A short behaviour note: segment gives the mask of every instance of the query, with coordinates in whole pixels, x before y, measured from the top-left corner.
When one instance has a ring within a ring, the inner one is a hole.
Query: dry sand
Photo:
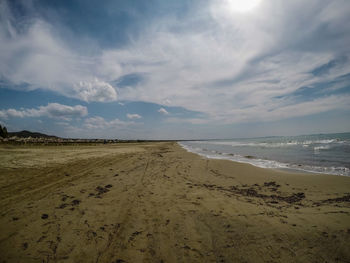
[[[0,262],[205,262],[350,262],[350,207],[349,202],[350,178],[345,177],[310,174],[293,174],[282,171],[263,169],[230,161],[210,160],[187,152],[175,143],[144,143],[136,144],[85,146],[10,146],[0,145]]]

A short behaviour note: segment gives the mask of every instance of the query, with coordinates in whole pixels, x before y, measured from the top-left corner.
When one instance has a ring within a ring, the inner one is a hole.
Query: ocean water
[[[325,134],[294,136],[270,137],[245,139],[186,141],[179,142],[179,144],[187,150],[209,158],[224,159],[251,164],[263,168],[278,168],[298,170],[310,172],[332,174],[337,175],[350,176],[350,133],[340,133],[336,134]]]

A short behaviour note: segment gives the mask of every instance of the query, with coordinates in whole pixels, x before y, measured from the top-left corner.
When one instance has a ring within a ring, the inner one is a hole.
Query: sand
[[[84,146],[0,146],[0,262],[211,262],[350,262],[350,178],[326,175],[291,173],[254,167],[250,165],[221,160],[206,159],[186,151],[174,142],[164,143],[151,143]]]

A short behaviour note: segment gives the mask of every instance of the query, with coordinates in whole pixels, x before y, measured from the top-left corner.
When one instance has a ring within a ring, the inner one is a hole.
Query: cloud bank
[[[84,126],[88,129],[98,129],[102,130],[106,129],[117,128],[115,129],[123,128],[127,127],[131,125],[135,125],[135,123],[130,121],[123,121],[118,119],[118,118],[108,121],[103,118],[104,117],[97,116],[95,117],[87,118],[84,123]]]
[[[72,118],[78,118],[86,116],[88,113],[87,107],[79,105],[73,106],[64,105],[56,103],[50,103],[46,106],[41,106],[36,109],[24,109],[18,110],[14,109],[0,110],[0,119],[19,118],[31,117],[35,118],[40,117],[45,117],[63,119],[68,120]]]
[[[143,117],[138,114],[129,114],[128,112],[127,117],[129,119],[139,119]]]
[[[211,0],[200,6],[194,5],[181,17],[172,14],[157,17],[141,29],[135,38],[123,45],[111,44],[109,49],[97,46],[93,52],[87,52],[88,48],[83,46],[80,51],[73,47],[80,39],[74,37],[66,38],[59,33],[63,29],[70,32],[69,25],[60,23],[54,25],[40,16],[19,22],[13,15],[6,1],[1,1],[0,42],[0,77],[20,89],[47,89],[88,102],[108,102],[118,100],[139,101],[176,106],[203,113],[210,121],[222,123],[253,122],[268,120],[278,120],[328,111],[348,109],[350,77],[350,1],[333,1],[313,0],[305,2],[300,0],[290,1],[264,0],[255,9],[248,13],[234,12],[230,6],[230,1]],[[118,86],[118,80],[129,75],[142,77],[142,81],[136,81],[128,85]],[[2,116],[14,116],[29,113],[2,111]],[[102,120],[92,119],[90,125],[98,125]],[[159,112],[166,115],[167,111],[162,107]],[[103,126],[114,126],[104,122]]]
[[[88,102],[93,101],[104,102],[115,101],[117,98],[116,90],[107,82],[96,78],[98,74],[98,64],[95,57],[80,55],[77,50],[73,50],[65,40],[60,37],[55,27],[46,21],[35,16],[27,20],[18,19],[12,14],[6,1],[1,1],[0,6],[0,80],[19,89],[37,89],[37,88],[55,91],[69,97],[77,98]]]

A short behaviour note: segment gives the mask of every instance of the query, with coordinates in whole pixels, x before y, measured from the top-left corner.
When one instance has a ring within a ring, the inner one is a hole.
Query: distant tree
[[[6,129],[5,125],[3,128],[0,124],[0,137],[4,138],[8,137],[7,127]]]
[[[4,138],[7,138],[8,136],[8,132],[6,127],[4,125],[3,130]]]

